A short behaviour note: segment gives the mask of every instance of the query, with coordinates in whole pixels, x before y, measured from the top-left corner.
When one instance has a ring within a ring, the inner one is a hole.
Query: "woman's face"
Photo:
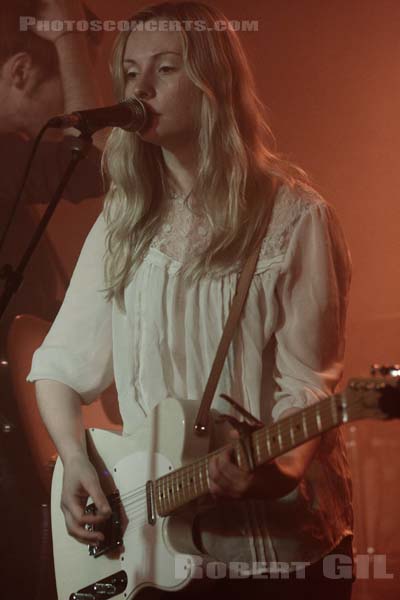
[[[199,124],[199,112],[201,93],[188,77],[183,62],[181,38],[179,32],[169,31],[133,31],[129,36],[126,46],[124,56],[124,71],[126,75],[125,97],[135,96],[142,100],[151,114],[150,124],[139,135],[145,141],[159,145],[168,150],[172,151],[181,149],[195,141]]]

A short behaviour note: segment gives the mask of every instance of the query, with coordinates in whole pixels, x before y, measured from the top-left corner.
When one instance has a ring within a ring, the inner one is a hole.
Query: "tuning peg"
[[[371,375],[380,375],[384,377],[387,376],[396,377],[400,377],[400,365],[398,364],[393,365],[389,366],[376,364],[372,364],[370,368]]]

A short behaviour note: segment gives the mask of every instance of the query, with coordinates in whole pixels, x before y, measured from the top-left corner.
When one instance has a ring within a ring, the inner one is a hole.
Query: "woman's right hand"
[[[63,487],[61,501],[61,508],[64,514],[67,530],[70,535],[80,542],[85,544],[96,545],[104,540],[103,534],[98,531],[88,531],[84,525],[97,525],[104,521],[111,516],[111,510],[107,499],[100,485],[99,479],[95,468],[84,453],[80,453],[64,461],[64,468]],[[84,510],[90,495],[98,511],[96,515],[85,514]]]

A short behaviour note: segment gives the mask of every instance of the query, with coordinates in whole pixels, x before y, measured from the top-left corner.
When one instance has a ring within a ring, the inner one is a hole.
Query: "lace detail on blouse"
[[[283,186],[277,195],[268,231],[261,248],[260,253],[260,259],[271,259],[280,255],[285,254],[287,248],[292,234],[298,221],[309,209],[313,205],[324,202],[320,196],[312,189],[304,186],[296,190],[296,195],[287,187]]]
[[[206,217],[200,214],[181,196],[175,194],[171,198],[165,217],[159,231],[153,239],[150,246],[158,250],[173,259],[182,263],[189,261],[204,251],[210,242],[211,234],[211,229]],[[302,187],[295,196],[287,186],[282,186],[276,198],[268,233],[264,240],[260,253],[260,259],[271,259],[285,253],[292,233],[300,217],[314,204],[319,201],[323,202],[314,190]]]
[[[183,197],[176,194],[170,198],[169,206],[160,229],[151,242],[150,247],[154,248],[174,259],[182,263],[189,261],[203,252],[210,242],[210,227],[205,216],[198,214]]]

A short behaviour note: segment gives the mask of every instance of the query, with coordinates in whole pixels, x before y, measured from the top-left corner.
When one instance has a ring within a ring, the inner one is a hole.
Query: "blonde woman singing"
[[[305,174],[273,152],[270,133],[245,54],[234,31],[216,24],[228,21],[217,9],[195,1],[155,5],[131,17],[138,26],[120,34],[114,47],[113,70],[117,98],[136,97],[144,103],[152,118],[139,135],[114,128],[105,149],[104,163],[110,184],[103,211],[85,242],[62,307],[43,345],[35,353],[29,381],[35,381],[40,411],[65,466],[62,505],[68,533],[83,543],[101,542],[102,533],[85,529],[85,523],[98,523],[109,515],[110,507],[86,452],[80,405],[91,402],[115,379],[125,435],[130,435],[167,396],[200,401],[234,295],[241,268],[273,202],[272,218],[261,251],[243,314],[223,368],[213,407],[231,413],[218,394],[227,394],[259,420],[269,424],[332,395],[342,374],[345,317],[350,275],[348,251],[334,210],[309,186]],[[352,514],[350,481],[341,434],[335,430],[309,441],[250,473],[236,466],[229,449],[210,459],[208,475],[213,507],[198,516],[194,530],[197,545],[206,557],[228,564],[239,561],[258,566],[249,578],[233,579],[228,576],[216,582],[212,592],[275,598],[350,598],[352,581],[335,579],[323,559],[336,553],[351,561]],[[268,577],[268,566],[279,562],[290,566],[285,577]],[[97,516],[84,516],[83,510],[89,494],[98,508]],[[175,591],[176,597],[195,597],[196,591]],[[296,562],[303,565],[302,576],[296,568]]]

